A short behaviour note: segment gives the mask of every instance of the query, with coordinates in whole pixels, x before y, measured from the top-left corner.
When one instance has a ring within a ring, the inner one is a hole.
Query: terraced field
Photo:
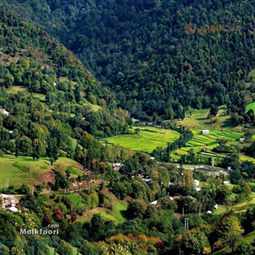
[[[193,139],[188,142],[187,145],[188,146],[196,147],[197,146],[199,147],[204,146],[215,147],[213,146],[217,145],[217,140],[221,139],[225,139],[228,141],[232,141],[232,142],[240,139],[242,135],[242,133],[230,130],[210,130],[210,133],[207,135],[203,135],[200,130],[193,130],[194,137],[193,138]]]
[[[168,142],[172,142],[178,139],[179,137],[179,133],[175,131],[171,130],[158,128],[154,127],[149,127],[145,126],[147,127],[135,127],[132,131],[131,129],[132,134],[122,135],[107,138],[106,141],[109,143],[115,144],[131,150],[138,151],[146,152],[149,153],[151,152],[158,147],[164,147],[166,146]],[[139,128],[139,131],[135,132],[135,128],[137,131]]]
[[[219,145],[218,143],[219,139],[224,139],[228,141],[229,142],[237,142],[242,137],[242,133],[237,131],[229,130],[210,130],[210,133],[207,135],[202,135],[201,130],[195,129],[196,130],[192,130],[193,134],[193,138],[186,144],[186,146],[176,151],[171,155],[176,159],[180,156],[185,154],[192,149],[194,152],[198,152],[205,151],[202,153],[204,156],[213,157],[220,157],[223,156],[210,151]]]
[[[178,122],[179,125],[184,126],[192,131],[193,137],[185,146],[177,150],[170,155],[173,160],[178,160],[182,155],[186,155],[192,149],[195,153],[199,153],[203,157],[210,158],[214,157],[216,158],[220,158],[224,156],[223,154],[215,153],[212,150],[219,145],[218,140],[223,139],[230,143],[238,143],[243,134],[239,128],[233,128],[224,126],[226,121],[227,121],[228,117],[224,112],[223,106],[219,111],[218,115],[214,118],[213,122],[208,116],[209,110],[204,109],[202,110],[194,110],[188,114],[184,120]],[[208,130],[209,134],[206,135],[202,134],[202,130]]]

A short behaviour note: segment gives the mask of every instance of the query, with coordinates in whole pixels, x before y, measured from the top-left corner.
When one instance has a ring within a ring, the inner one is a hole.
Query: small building
[[[223,181],[224,185],[230,185],[231,184],[230,181],[224,181],[224,183]]]
[[[210,131],[208,130],[202,130],[201,133],[203,135],[209,135],[210,133]]]
[[[4,115],[5,116],[9,116],[10,114],[6,109],[2,108],[0,108],[0,114]]]
[[[139,123],[139,120],[135,118],[132,118],[132,123]]]
[[[193,186],[194,188],[197,192],[201,191],[200,182],[200,181],[195,179],[193,182]]]
[[[113,163],[112,166],[113,171],[119,171],[123,165],[122,163]]]
[[[227,169],[230,173],[232,171],[232,167],[230,166],[228,166]]]
[[[14,212],[18,212],[19,211],[18,206],[19,208],[19,198],[18,200],[17,196],[13,195],[0,194],[1,204],[1,208],[7,210]]]
[[[201,190],[201,188],[199,187],[195,187],[196,192],[200,192]]]
[[[157,205],[158,203],[158,201],[156,200],[150,203],[152,205]]]
[[[245,138],[243,137],[241,138],[240,139],[241,144],[242,143],[245,142]]]
[[[193,182],[195,187],[199,187],[200,185],[200,181],[195,179]]]

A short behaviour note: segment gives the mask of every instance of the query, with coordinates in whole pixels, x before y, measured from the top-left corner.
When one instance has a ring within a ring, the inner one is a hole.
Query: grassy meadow
[[[51,168],[49,161],[45,158],[42,158],[38,160],[34,160],[30,157],[21,156],[17,157],[10,155],[5,155],[0,157],[0,188],[4,188],[10,186],[16,187],[24,184],[28,185],[32,185],[39,181],[41,176],[49,171]],[[62,173],[69,169],[72,176],[78,176],[82,174],[82,166],[75,161],[64,157],[60,157],[54,164],[54,168]]]
[[[140,151],[150,153],[155,149],[158,147],[164,147],[168,144],[167,143],[175,141],[179,137],[179,133],[175,131],[171,130],[158,128],[154,127],[135,127],[135,128],[131,130],[130,134],[116,136],[107,138],[106,141],[109,143],[115,144],[128,149],[136,151]],[[139,132],[135,132],[135,130],[138,130],[139,128]]]
[[[100,216],[107,221],[111,221],[115,224],[119,224],[123,223],[126,220],[122,213],[127,210],[128,204],[126,201],[120,200],[107,190],[106,190],[102,193],[104,193],[104,206],[102,207],[94,207],[85,211],[84,211],[83,215],[78,218],[77,221],[80,222],[89,222],[94,215],[98,215]],[[80,199],[76,198],[76,201],[79,201],[80,206],[82,204],[81,203]],[[78,196],[77,194],[76,197]]]
[[[247,111],[251,110],[254,112],[255,112],[255,102],[251,102],[253,103],[249,103],[245,108],[245,112],[249,112]]]
[[[23,184],[32,185],[41,175],[47,171],[49,167],[49,163],[47,160],[43,159],[38,160],[34,160],[30,157],[18,157],[8,155],[0,157],[0,188],[11,186],[19,186]]]
[[[65,174],[65,170],[66,172],[67,168],[70,172],[71,176],[76,177],[83,174],[82,166],[77,162],[76,161],[69,158],[64,157],[60,157],[54,164],[54,168],[56,169],[63,174]]]

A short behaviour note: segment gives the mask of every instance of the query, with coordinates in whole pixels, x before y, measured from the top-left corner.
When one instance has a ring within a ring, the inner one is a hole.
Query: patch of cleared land
[[[32,185],[39,177],[39,176],[47,171],[49,167],[49,163],[47,160],[43,159],[38,160],[34,160],[30,157],[18,157],[6,155],[7,156],[4,156],[0,157],[0,188],[2,188],[10,186],[19,186],[23,184]]]
[[[60,157],[54,164],[54,168],[59,171],[63,174],[64,174],[66,170],[69,170],[71,175],[74,176],[78,176],[83,174],[84,173],[82,169],[83,167],[77,162],[76,161],[69,158],[64,157]]]
[[[78,220],[80,222],[89,222],[93,216],[94,215],[98,215],[100,216],[107,221],[111,221],[116,224],[120,224],[126,221],[123,215],[122,214],[126,209],[127,211],[127,203],[123,201],[117,200],[115,201],[114,201],[112,205],[112,209],[109,209],[101,207],[94,208],[86,211],[85,212]]]
[[[226,123],[227,123],[228,117],[225,113],[225,108],[221,107],[216,117],[212,119],[208,118],[209,110],[205,109],[199,110],[193,110],[186,115],[185,119],[177,122],[178,125],[183,126],[191,130],[193,134],[193,138],[187,143],[185,147],[180,148],[171,154],[171,158],[174,160],[178,160],[182,155],[186,155],[191,149],[196,153],[201,153],[201,157],[220,157],[225,156],[218,153],[211,152],[213,151],[211,150],[218,146],[218,140],[223,139],[230,143],[234,143],[239,142],[239,139],[244,135],[238,126],[237,128],[228,127]],[[203,134],[202,131],[204,130],[208,130],[210,134]]]
[[[10,94],[14,94],[14,95],[20,92],[25,92],[28,90],[24,87],[20,86],[9,86],[11,87],[7,88],[7,93]]]
[[[21,156],[17,157],[10,155],[5,155],[0,157],[0,188],[11,186],[15,186],[16,187],[22,185],[22,184],[31,185],[35,184],[40,178],[42,175],[47,173],[51,169],[48,159],[42,158],[38,160],[34,160],[30,157]],[[54,168],[64,174],[68,168],[72,176],[78,176],[83,174],[82,166],[74,160],[64,157],[60,157],[54,164]]]
[[[124,135],[120,135],[112,137],[107,138],[106,141],[113,144],[118,145],[125,148],[136,151],[148,152],[149,153],[151,152],[158,147],[165,147],[169,142],[173,142],[179,138],[179,133],[175,131],[167,129],[163,129],[154,127],[150,127],[146,126],[147,127],[136,127],[130,131],[132,132],[132,133]],[[135,131],[135,130],[141,130],[136,132]]]
[[[28,92],[27,88],[20,86],[12,86],[7,89],[7,93],[14,95],[22,92],[27,92],[28,94]],[[45,102],[46,98],[46,96],[45,95],[41,93],[37,93],[33,92],[32,95],[33,97],[38,99],[42,102]]]
[[[238,214],[241,213],[245,212],[247,209],[253,206],[255,206],[255,193],[253,192],[248,199],[242,202],[235,204],[231,206],[221,205],[214,211],[215,214],[220,215],[226,213],[226,212],[231,210]]]

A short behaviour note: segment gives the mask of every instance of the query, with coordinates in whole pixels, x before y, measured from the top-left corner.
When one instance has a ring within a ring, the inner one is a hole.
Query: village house
[[[9,116],[10,114],[8,111],[3,108],[0,108],[0,114],[1,114],[5,116]]]
[[[210,133],[210,131],[208,130],[202,130],[201,133],[203,135],[209,135]]]
[[[19,211],[18,207],[19,209],[19,198],[17,196],[13,195],[0,194],[0,205],[2,209],[8,210],[13,212],[17,212]]]
[[[134,123],[134,124],[139,122],[139,120],[135,118],[132,118],[132,123]]]
[[[157,205],[158,203],[158,201],[156,200],[150,203],[152,205]]]
[[[243,137],[241,137],[240,140],[241,143],[245,142],[245,138]]]
[[[194,188],[197,192],[201,191],[200,182],[200,181],[195,179],[193,182],[193,186]]]
[[[113,171],[119,171],[123,165],[122,163],[113,163],[112,166]]]

